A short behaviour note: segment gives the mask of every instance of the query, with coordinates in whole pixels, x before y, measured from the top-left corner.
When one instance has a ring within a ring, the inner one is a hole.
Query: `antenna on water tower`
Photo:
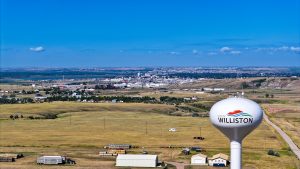
[[[230,142],[231,151],[230,158],[230,163],[231,169],[242,169],[242,140],[260,124],[262,120],[263,115],[263,111],[259,105],[253,101],[242,97],[234,97],[232,98],[228,98],[220,101],[214,104],[211,109],[209,115],[210,115],[210,119],[213,125],[218,129],[226,136],[229,138]]]

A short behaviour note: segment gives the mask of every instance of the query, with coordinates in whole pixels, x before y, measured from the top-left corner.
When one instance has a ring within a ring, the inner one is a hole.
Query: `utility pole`
[[[148,133],[148,122],[146,120],[146,136]]]
[[[202,133],[201,132],[201,127],[199,127],[199,131],[200,135],[200,138]]]
[[[69,123],[71,126],[71,122],[72,118],[71,120],[72,117],[72,113],[70,113]]]
[[[103,127],[105,131],[106,128],[106,118],[104,116],[103,123]]]
[[[0,121],[0,141],[2,141],[2,121]]]

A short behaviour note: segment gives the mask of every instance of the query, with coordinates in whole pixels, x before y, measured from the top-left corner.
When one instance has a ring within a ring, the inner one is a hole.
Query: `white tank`
[[[263,116],[263,111],[259,105],[253,101],[248,99],[237,97],[232,98],[228,98],[220,101],[214,104],[211,109],[209,115],[210,115],[210,119],[213,125],[221,131],[224,135],[228,137],[231,143],[231,169],[241,169],[241,144],[243,139],[261,123]]]

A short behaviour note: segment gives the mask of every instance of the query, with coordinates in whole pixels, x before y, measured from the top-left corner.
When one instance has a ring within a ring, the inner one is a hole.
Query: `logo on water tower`
[[[253,123],[253,118],[251,114],[244,112],[241,110],[235,110],[230,112],[229,112],[225,115],[219,116],[218,119],[220,123]]]
[[[227,116],[236,117],[251,117],[253,116],[248,113],[244,112],[240,110],[235,110],[233,111],[228,113]]]

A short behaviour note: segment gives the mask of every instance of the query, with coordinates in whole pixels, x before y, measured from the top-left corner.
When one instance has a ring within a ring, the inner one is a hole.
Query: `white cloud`
[[[215,52],[209,52],[208,55],[217,55],[217,53]]]
[[[179,55],[179,52],[171,51],[173,52],[170,52],[171,55]]]
[[[41,46],[37,46],[39,47],[32,47],[28,49],[31,51],[36,52],[40,52],[45,51],[45,48]]]
[[[281,50],[285,51],[290,49],[289,48],[288,46],[287,46],[283,46],[276,49]]]
[[[241,51],[230,51],[230,54],[232,54],[236,55],[241,54]]]
[[[292,46],[291,45],[290,50],[296,52],[300,52],[300,47],[296,47]]]
[[[193,48],[192,53],[195,55],[199,54],[199,51],[195,49],[194,50]]]
[[[288,46],[282,46],[280,47],[269,47],[261,48],[257,48],[256,51],[264,51],[270,53],[274,54],[272,53],[276,52],[298,52],[296,53],[300,52],[300,47]]]
[[[223,47],[219,50],[222,52],[228,52],[232,50],[232,48],[227,47]]]

